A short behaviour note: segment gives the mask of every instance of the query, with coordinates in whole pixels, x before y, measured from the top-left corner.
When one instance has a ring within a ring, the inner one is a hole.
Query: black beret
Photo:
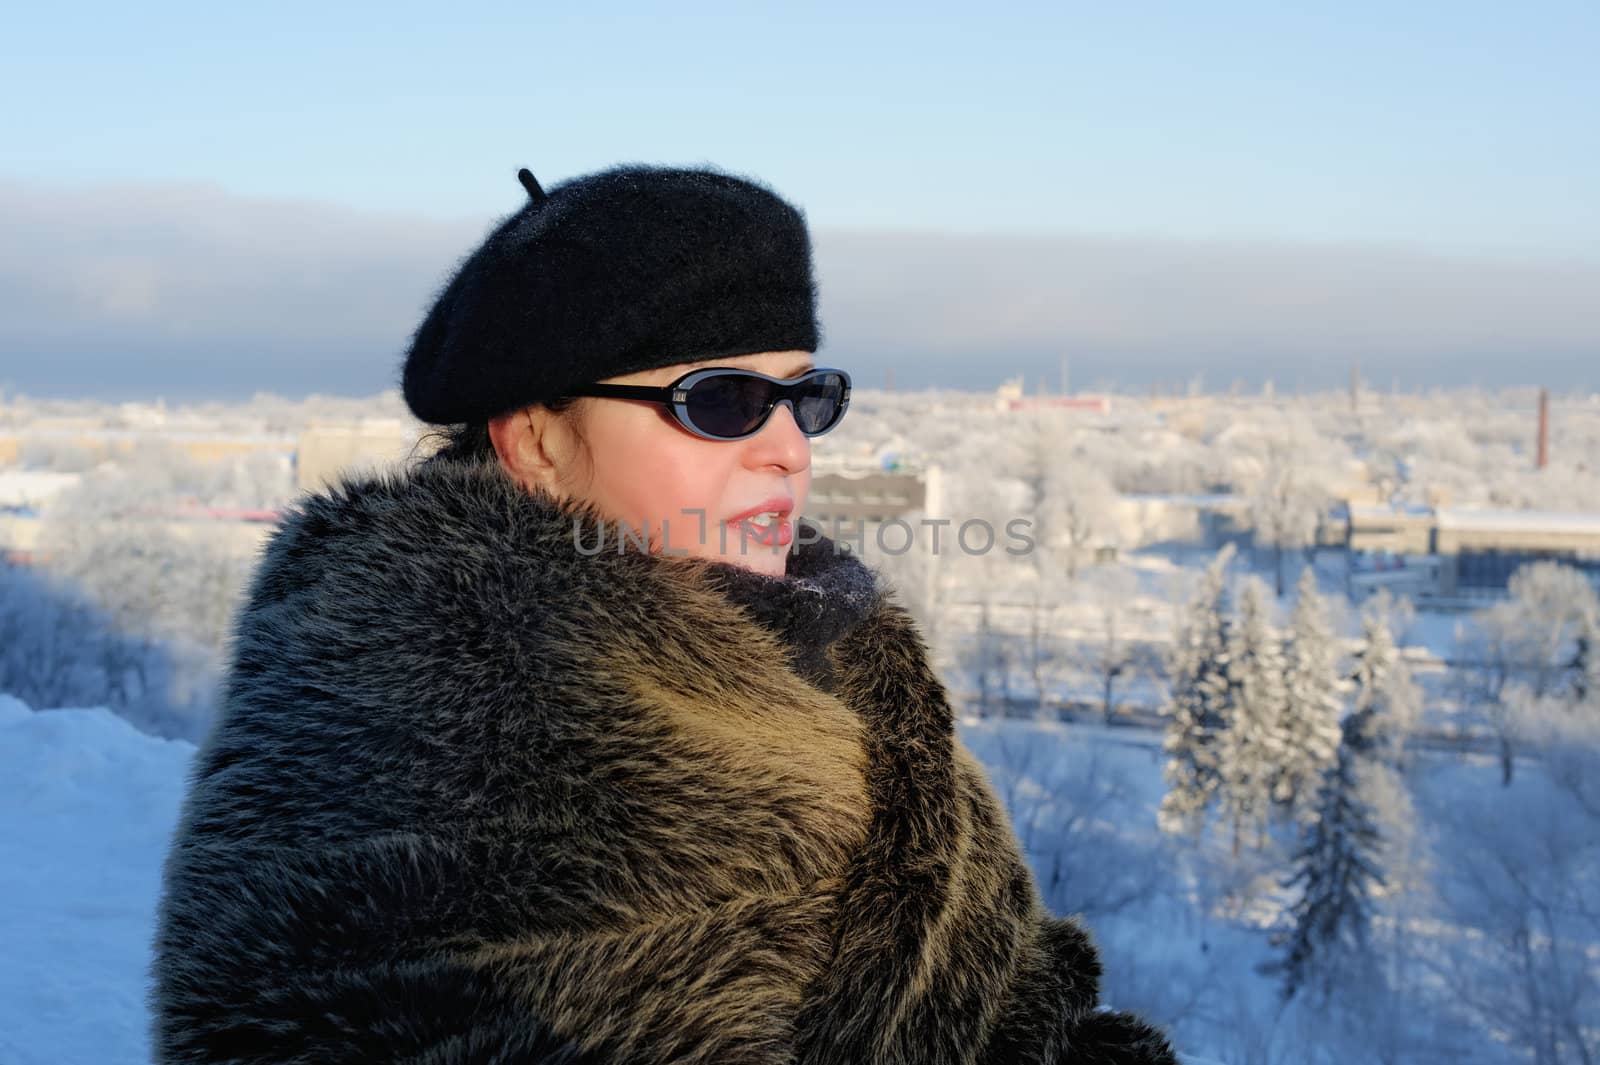
[[[480,421],[526,405],[560,398],[573,386],[660,366],[773,350],[817,350],[819,339],[810,239],[802,213],[759,182],[716,170],[626,165],[567,180],[545,192],[526,169],[518,175],[529,195],[526,205],[495,225],[484,242],[464,259],[414,333],[403,364],[403,396],[416,418],[436,425]]]

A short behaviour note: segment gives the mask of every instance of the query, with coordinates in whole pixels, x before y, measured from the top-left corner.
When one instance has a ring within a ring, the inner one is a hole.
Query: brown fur
[[[827,649],[830,683],[822,688],[792,670],[779,637],[720,592],[697,560],[575,552],[571,521],[599,519],[523,493],[491,467],[438,462],[308,499],[273,539],[239,618],[223,713],[199,754],[166,871],[151,995],[158,1062],[655,1063],[969,1065],[1174,1061],[1162,1036],[1130,1016],[1095,1011],[1100,963],[1084,931],[1046,913],[985,774],[956,737],[948,700],[910,616],[886,593]]]

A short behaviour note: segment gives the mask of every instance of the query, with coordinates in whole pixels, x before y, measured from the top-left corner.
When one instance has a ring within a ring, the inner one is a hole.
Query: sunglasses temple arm
[[[578,395],[647,400],[662,402],[671,402],[674,389],[667,387],[639,386],[608,384],[591,384],[569,391],[570,395]]]

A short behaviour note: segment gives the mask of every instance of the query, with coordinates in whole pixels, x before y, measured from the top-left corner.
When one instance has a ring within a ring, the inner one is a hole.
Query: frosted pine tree
[[[1350,713],[1343,722],[1342,739],[1335,761],[1324,777],[1315,820],[1308,826],[1285,887],[1300,887],[1300,896],[1289,912],[1295,925],[1288,935],[1286,955],[1273,969],[1284,974],[1283,996],[1288,999],[1309,984],[1326,990],[1336,982],[1345,963],[1362,957],[1371,923],[1373,892],[1383,884],[1382,842],[1368,794],[1376,767],[1371,758],[1372,717],[1380,711],[1370,708]]]
[[[1284,720],[1286,696],[1284,681],[1285,668],[1279,634],[1272,625],[1270,613],[1273,594],[1262,581],[1253,577],[1243,581],[1238,617],[1229,636],[1226,672],[1231,691],[1231,715],[1217,742],[1219,794],[1224,822],[1231,828],[1234,855],[1239,852],[1241,834],[1250,830],[1263,831],[1271,810],[1273,780],[1285,754]]]
[[[1217,738],[1229,718],[1230,685],[1227,673],[1228,633],[1226,572],[1234,551],[1230,545],[1224,547],[1205,571],[1200,587],[1188,606],[1174,642],[1169,703],[1164,709],[1169,718],[1164,747],[1169,759],[1163,773],[1169,788],[1160,805],[1158,820],[1164,832],[1198,832],[1218,789]]]
[[[1272,801],[1301,824],[1315,818],[1321,781],[1336,759],[1340,740],[1340,718],[1343,710],[1338,669],[1338,646],[1328,618],[1327,606],[1317,589],[1314,572],[1307,566],[1298,582],[1296,604],[1290,616],[1285,644],[1285,698],[1283,719],[1284,747],[1272,784]]]
[[[1388,620],[1391,604],[1386,595],[1380,594],[1371,601],[1363,616],[1363,637],[1351,679],[1354,686],[1352,716],[1370,710],[1374,712],[1360,717],[1361,741],[1377,761],[1398,766],[1403,760],[1405,739],[1414,728],[1420,711],[1420,694],[1396,645]]]
[[[1407,858],[1404,834],[1415,818],[1398,772],[1406,739],[1421,708],[1418,690],[1394,640],[1388,619],[1393,605],[1380,594],[1363,614],[1363,643],[1355,661],[1351,711],[1342,721],[1337,758],[1323,779],[1316,818],[1306,829],[1287,887],[1301,887],[1301,895],[1290,911],[1294,921],[1285,957],[1278,967],[1284,973],[1286,998],[1310,982],[1325,989],[1364,957],[1375,891],[1386,883],[1386,869],[1398,862],[1404,879]]]
[[[1583,615],[1576,640],[1576,648],[1572,664],[1574,673],[1573,686],[1574,702],[1581,704],[1600,691],[1600,612],[1591,612]]]

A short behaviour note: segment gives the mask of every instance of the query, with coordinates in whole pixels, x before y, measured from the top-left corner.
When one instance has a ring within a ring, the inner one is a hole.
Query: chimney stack
[[[1541,388],[1539,395],[1538,412],[1537,460],[1537,468],[1541,470],[1547,468],[1549,456],[1549,394],[1547,388]]]

